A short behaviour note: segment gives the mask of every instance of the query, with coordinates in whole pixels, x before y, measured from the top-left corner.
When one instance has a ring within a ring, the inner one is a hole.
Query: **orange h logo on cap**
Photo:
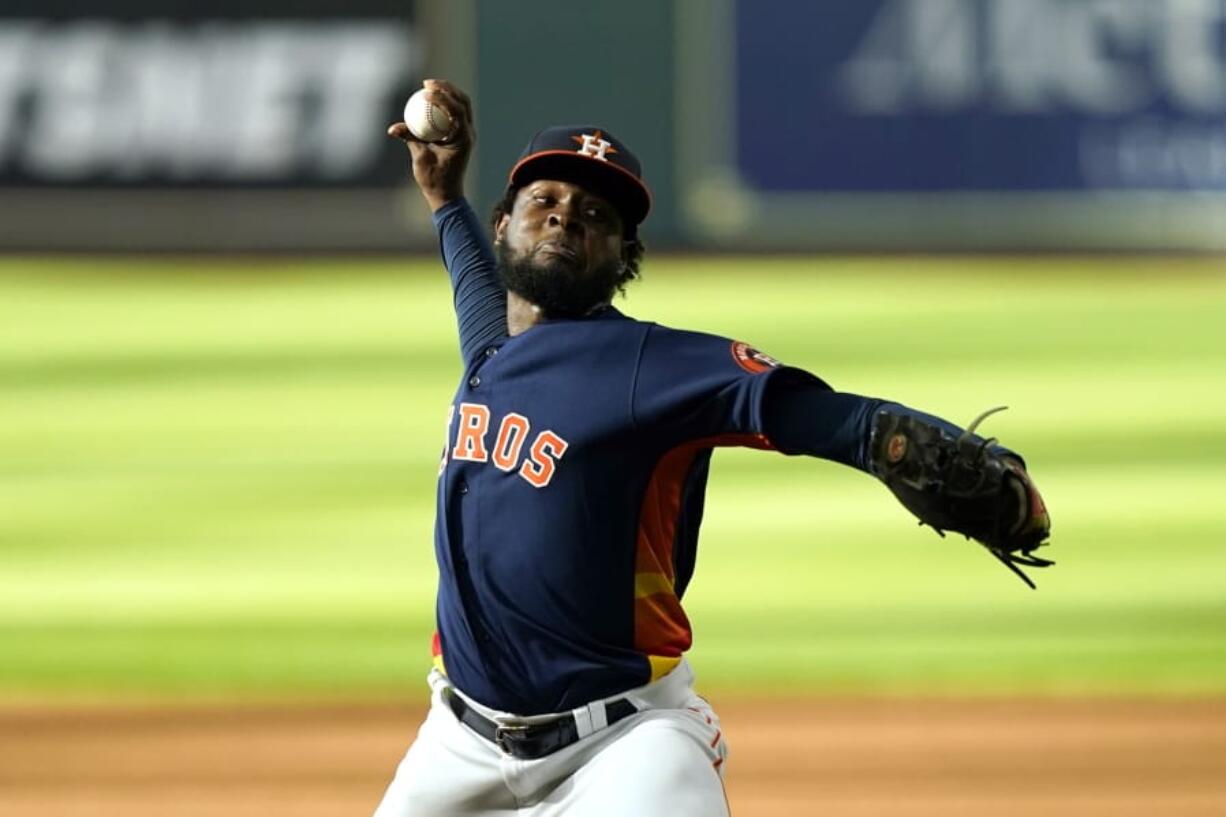
[[[580,145],[578,153],[608,162],[606,154],[618,152],[609,141],[604,139],[601,131],[597,130],[594,134],[584,134],[580,136],[572,136],[571,139]]]

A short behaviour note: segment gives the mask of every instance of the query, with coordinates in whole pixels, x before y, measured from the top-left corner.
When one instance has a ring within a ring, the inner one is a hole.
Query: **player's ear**
[[[509,214],[504,212],[498,219],[494,226],[494,243],[499,244],[504,243],[507,229],[510,218]]]

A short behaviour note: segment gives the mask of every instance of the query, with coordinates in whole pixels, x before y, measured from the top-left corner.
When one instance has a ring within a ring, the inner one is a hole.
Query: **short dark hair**
[[[623,265],[622,274],[617,283],[618,291],[625,295],[625,286],[632,281],[641,278],[640,265],[645,252],[645,246],[642,241],[636,238],[632,240],[622,240],[622,247]],[[504,216],[510,216],[520,187],[508,187],[502,198],[495,204],[491,214],[491,227],[495,231]]]

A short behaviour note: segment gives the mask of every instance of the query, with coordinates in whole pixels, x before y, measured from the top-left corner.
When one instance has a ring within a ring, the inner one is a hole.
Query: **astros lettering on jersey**
[[[445,447],[439,473],[442,474],[450,458],[472,462],[489,462],[506,473],[515,471],[532,486],[541,489],[550,483],[556,468],[556,461],[564,455],[570,444],[549,429],[538,432],[521,464],[520,457],[533,426],[529,418],[512,411],[499,421],[492,454],[485,439],[491,430],[490,409],[481,403],[460,403],[459,408],[460,422],[454,446]],[[453,404],[448,410],[448,433],[457,410]]]

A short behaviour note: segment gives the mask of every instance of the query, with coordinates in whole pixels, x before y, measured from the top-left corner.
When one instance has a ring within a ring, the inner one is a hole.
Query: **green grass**
[[[747,259],[657,259],[623,308],[633,315],[739,337],[846,390],[890,397],[964,423],[990,405],[1011,405],[986,428],[1026,454],[1053,511],[1056,568],[1036,574],[1041,589],[1031,592],[978,548],[919,528],[874,480],[836,465],[754,452],[720,451],[715,460],[698,573],[687,600],[697,639],[691,656],[705,686],[782,693],[959,694],[1226,694],[1226,266],[1214,260]],[[0,263],[0,695],[381,696],[418,690],[433,625],[432,493],[446,410],[459,372],[447,286],[434,262],[61,261],[9,259]]]

